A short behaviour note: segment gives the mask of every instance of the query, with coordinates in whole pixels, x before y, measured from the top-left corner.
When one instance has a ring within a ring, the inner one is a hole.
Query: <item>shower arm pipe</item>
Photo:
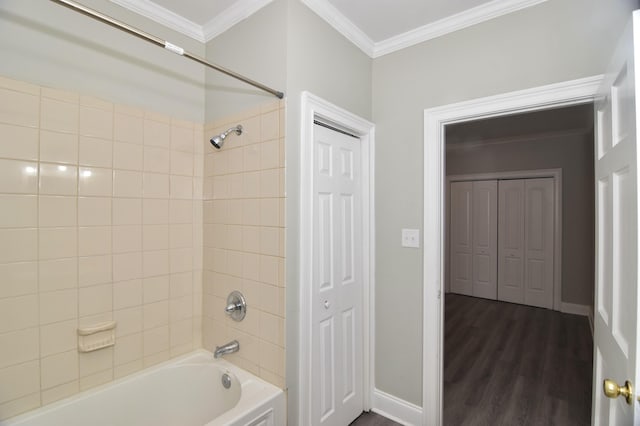
[[[50,0],[53,2],[61,5],[130,34],[155,45],[164,48],[198,63],[246,83],[271,94],[280,99],[284,98],[284,93],[271,88],[223,67],[209,62],[205,59],[189,52],[180,47],[162,39],[131,26],[114,19],[109,16],[70,0]]]

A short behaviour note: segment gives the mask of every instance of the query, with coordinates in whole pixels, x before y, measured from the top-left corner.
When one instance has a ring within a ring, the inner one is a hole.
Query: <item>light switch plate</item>
[[[402,247],[419,248],[420,246],[420,233],[419,229],[402,229]]]

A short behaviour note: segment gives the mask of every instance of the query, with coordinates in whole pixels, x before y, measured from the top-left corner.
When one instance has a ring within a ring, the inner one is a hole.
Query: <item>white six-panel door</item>
[[[504,180],[499,182],[499,207],[498,262],[498,300],[524,304],[524,213],[525,209],[524,194],[524,180]]]
[[[362,323],[363,319],[362,256],[362,240],[361,151],[360,140],[314,124],[315,173],[313,255],[312,337],[311,372],[312,377],[311,396],[313,425],[347,425],[363,412],[363,371],[362,367],[363,347]]]
[[[473,229],[473,256],[472,260],[473,278],[473,296],[491,299],[496,299],[497,295],[497,180],[473,181],[473,213],[472,217]]]
[[[539,179],[525,179],[525,216],[524,285],[524,304],[531,306],[541,307],[549,309],[553,309],[554,245],[554,183],[552,178],[543,178]]]
[[[596,188],[596,280],[594,319],[594,372],[592,425],[636,425],[640,420],[640,406],[637,399],[640,376],[638,372],[638,217],[637,128],[638,122],[636,102],[638,98],[637,87],[638,76],[635,61],[640,52],[640,14],[636,11],[616,50],[595,104],[596,128],[595,170]],[[622,397],[607,399],[603,393],[603,381],[608,378],[623,387],[628,380],[633,388],[629,403]]]
[[[554,183],[552,178],[501,180],[499,184],[498,267],[498,300],[553,309],[554,277]]]
[[[450,224],[450,248],[451,252],[450,261],[451,265],[450,272],[451,291],[454,293],[473,296],[473,231],[472,227],[473,191],[473,182],[453,182],[450,186],[450,196],[451,204],[450,213],[451,217]]]

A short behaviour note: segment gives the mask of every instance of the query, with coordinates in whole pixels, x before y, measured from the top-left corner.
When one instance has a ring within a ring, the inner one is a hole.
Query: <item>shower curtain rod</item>
[[[176,45],[126,24],[85,6],[70,0],[50,0],[70,9],[85,15],[121,30],[155,45],[166,49],[172,52],[220,72],[241,81],[267,92],[281,99],[284,97],[284,93],[271,88],[218,65],[211,63],[200,57],[191,53]]]

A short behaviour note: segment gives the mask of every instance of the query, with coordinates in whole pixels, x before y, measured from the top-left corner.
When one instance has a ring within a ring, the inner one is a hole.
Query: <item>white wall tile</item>
[[[40,348],[41,356],[44,357],[76,349],[78,336],[77,335],[77,331],[78,325],[77,320],[73,319],[74,320],[64,321],[46,325],[40,326]]]
[[[79,264],[78,271],[78,283],[81,287],[112,282],[112,255],[104,255],[102,256],[96,256],[80,257],[78,260]]]
[[[107,167],[112,167],[113,149],[113,142],[108,139],[104,139],[86,136],[80,136],[79,143],[79,158],[78,163],[84,166]]]
[[[137,252],[142,250],[142,225],[120,225],[112,227],[113,239],[113,252],[116,253]]]
[[[127,225],[142,224],[142,200],[133,198],[113,198],[113,225]]]
[[[116,169],[123,169],[139,171],[143,171],[143,146],[131,143],[115,142],[113,146],[113,167]]]
[[[75,350],[74,350],[58,354],[43,358],[41,362],[41,385],[44,390],[52,387],[78,379],[78,352]]]
[[[40,313],[39,317],[41,325],[77,318],[78,306],[78,293],[75,288],[70,290],[64,290],[49,292],[43,292],[39,294],[40,301],[39,305]]]
[[[113,175],[111,169],[99,168],[80,167],[79,169],[78,194],[82,196],[99,196],[106,197],[112,195],[112,185]]]
[[[78,197],[78,226],[106,226],[111,225],[112,211],[112,197]]]
[[[63,164],[58,164],[40,163],[40,177],[39,188],[40,194],[59,195],[76,195],[78,190],[77,167]]]
[[[144,171],[146,172],[161,173],[168,174],[170,171],[171,152],[167,149],[151,146],[144,146]]]
[[[0,122],[16,125],[31,127],[37,127],[39,123],[39,97],[32,94],[24,93],[12,90],[0,89]]]
[[[40,362],[36,360],[0,369],[0,383],[7,384],[0,387],[0,403],[4,403],[39,391],[40,387]]]
[[[77,242],[77,228],[67,227],[63,228],[40,228],[38,233],[39,243],[39,259],[43,260],[74,257],[78,255]]]
[[[29,295],[0,299],[0,333],[18,330],[36,326],[38,314],[38,297],[34,294]]]
[[[113,175],[113,197],[121,197],[138,198],[142,196],[143,180],[141,172],[136,171],[114,170]]]
[[[0,334],[0,347],[4,348],[0,352],[0,369],[13,365],[40,358],[38,335],[38,327],[33,327],[16,331]]]
[[[170,127],[167,123],[163,123],[148,119],[144,119],[144,146],[154,146],[169,149],[170,147]]]
[[[0,228],[31,227],[36,227],[38,223],[38,201],[36,195],[8,195],[0,194]]]
[[[71,227],[77,225],[77,201],[76,197],[64,196],[43,196],[39,196],[38,209],[38,218],[39,226],[44,227]]]
[[[37,194],[38,190],[38,164],[34,162],[28,162],[24,161],[0,159],[0,193],[7,193]]]
[[[142,305],[143,301],[143,293],[142,280],[137,279],[135,280],[117,282],[113,284],[114,309],[118,310]]]
[[[164,174],[152,173],[143,173],[143,198],[156,198],[165,199],[169,198],[170,191],[169,182],[169,175]]]
[[[78,259],[74,257],[70,258],[51,260],[43,260],[38,263],[39,271],[39,292],[45,292],[66,289],[77,288],[78,284]]]
[[[112,250],[112,238],[111,227],[104,226],[106,227],[80,227],[78,237],[78,250],[79,256],[90,256],[110,254]]]
[[[37,129],[0,123],[0,157],[13,159],[38,160],[38,133]]]
[[[0,264],[0,277],[3,277],[0,281],[0,298],[11,297],[37,293],[38,289],[38,271],[36,262],[21,262],[17,263],[10,263]]]
[[[113,299],[113,284],[106,284],[80,288],[79,293],[79,316],[82,317],[112,311],[113,307],[112,303]]]
[[[0,263],[19,262],[36,260],[38,253],[38,233],[36,228],[26,228],[24,229],[0,229]]]
[[[40,161],[48,162],[61,163],[78,164],[79,139],[76,134],[63,133],[41,130],[40,133]]]
[[[78,105],[53,99],[43,97],[41,101],[41,114],[40,125],[42,129],[50,130],[59,132],[70,133],[78,133],[78,129],[79,109]]]

